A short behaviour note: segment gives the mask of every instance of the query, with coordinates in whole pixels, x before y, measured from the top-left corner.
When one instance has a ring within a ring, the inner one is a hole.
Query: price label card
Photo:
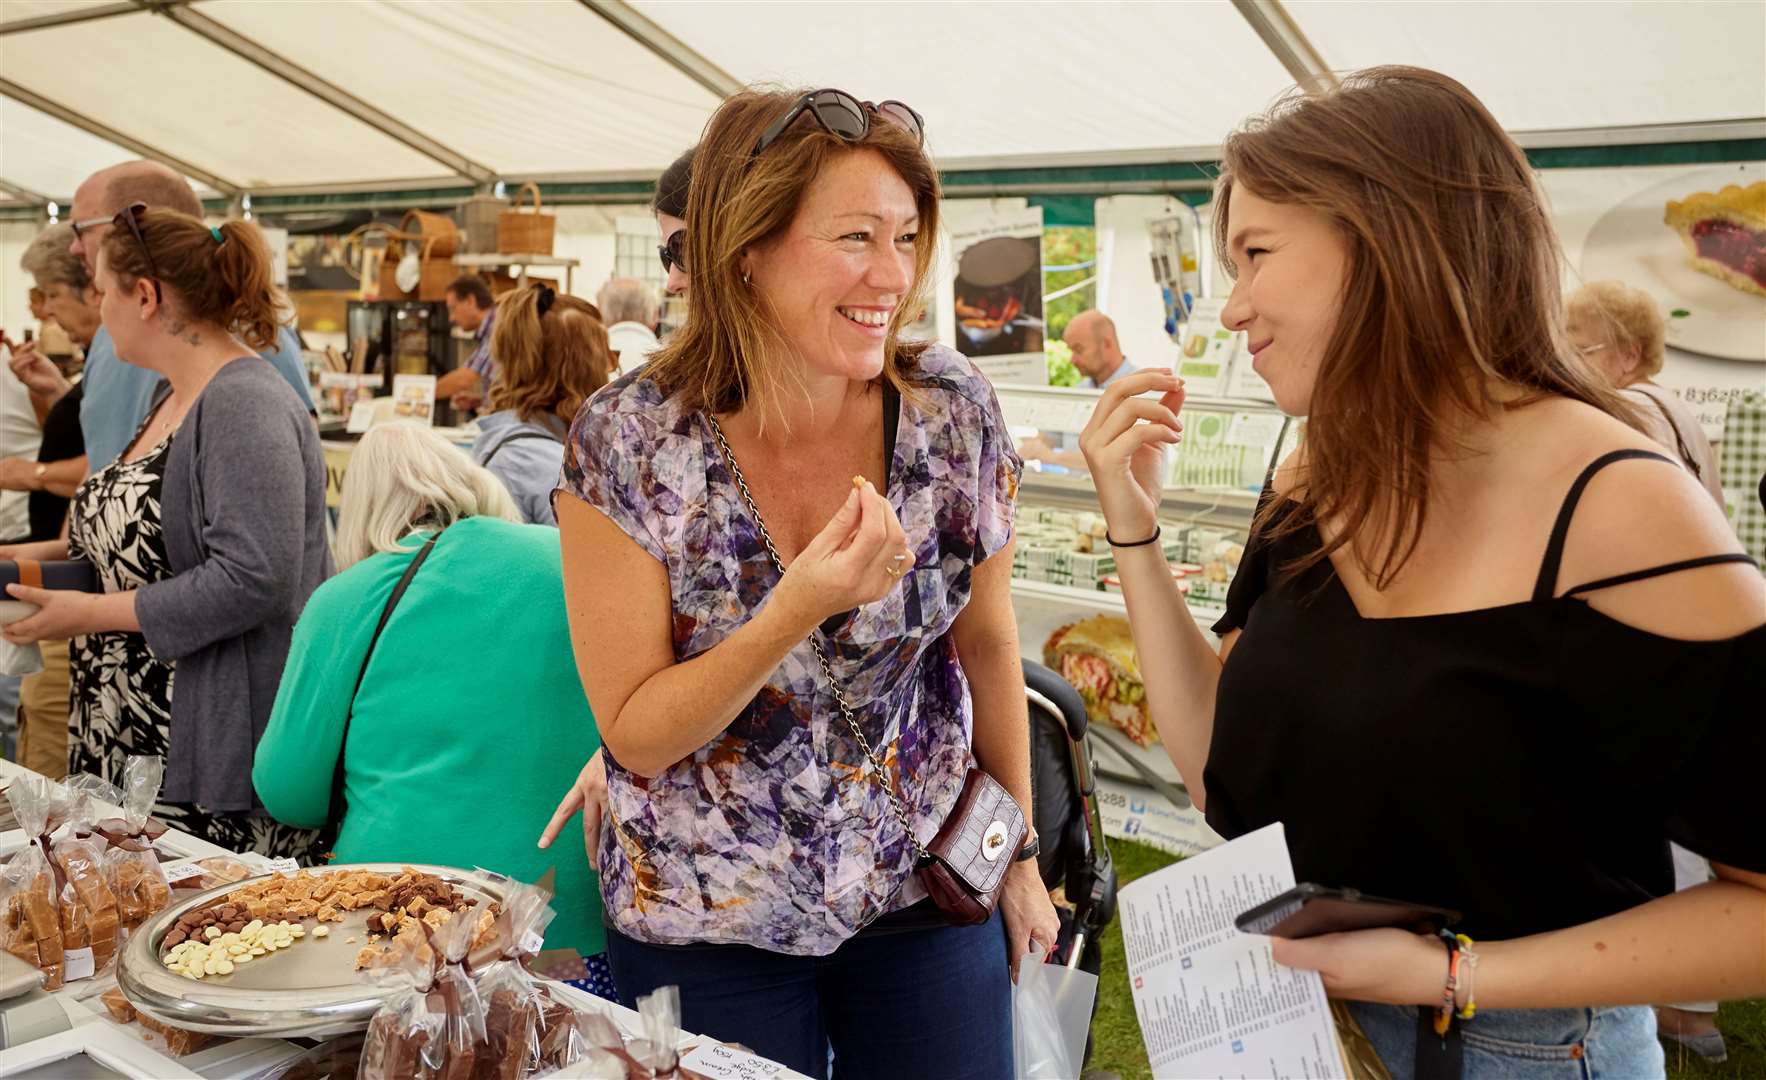
[[[346,425],[346,432],[354,434],[366,433],[372,425],[375,413],[375,404],[373,399],[356,401],[352,406]]]
[[[519,944],[523,952],[537,955],[543,948],[543,937],[540,933],[533,931],[528,931],[522,938]]]
[[[205,873],[204,868],[193,862],[165,865],[163,869],[168,884],[175,884],[179,882],[199,877]]]
[[[721,1044],[707,1043],[694,1048],[681,1059],[680,1068],[700,1074],[713,1080],[763,1080],[778,1076],[784,1072],[784,1066],[742,1050]]]
[[[94,950],[89,948],[68,949],[64,950],[64,978],[67,983],[90,978],[95,974],[95,963]]]
[[[292,875],[301,869],[297,861],[291,858],[284,857],[269,859],[269,872]]]

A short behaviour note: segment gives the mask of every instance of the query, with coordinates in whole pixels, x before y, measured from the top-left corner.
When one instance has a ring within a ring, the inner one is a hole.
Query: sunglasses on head
[[[850,142],[861,141],[869,131],[871,114],[875,114],[910,133],[920,145],[924,146],[924,120],[916,111],[900,101],[889,100],[879,103],[861,101],[843,91],[829,88],[805,94],[763,132],[751,153],[751,157],[759,155],[807,111],[826,132]]]
[[[679,267],[683,273],[688,273],[684,258],[685,229],[676,229],[657,250],[665,273],[669,272],[675,267]]]
[[[118,214],[109,222],[114,226],[124,226],[129,230],[139,245],[147,264],[150,278],[153,282],[156,302],[163,303],[163,295],[160,284],[156,264],[139,223],[139,217],[149,209],[144,202],[135,202]]]

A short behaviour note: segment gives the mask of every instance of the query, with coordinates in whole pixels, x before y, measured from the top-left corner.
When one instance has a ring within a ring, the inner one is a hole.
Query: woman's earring
[[[743,285],[751,285],[751,276],[749,271],[744,270],[742,276]]]

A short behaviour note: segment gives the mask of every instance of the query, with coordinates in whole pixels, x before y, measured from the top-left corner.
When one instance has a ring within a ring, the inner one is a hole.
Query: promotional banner
[[[1580,277],[1585,281],[1615,279],[1650,293],[1658,300],[1667,319],[1667,342],[1676,349],[1731,360],[1766,361],[1766,261],[1758,247],[1758,237],[1766,228],[1766,164],[1739,164],[1686,169],[1618,199],[1594,222],[1582,250]]]
[[[996,384],[1047,385],[1047,366],[1044,351],[1042,271],[1042,209],[1035,207],[1006,212],[951,232],[954,273],[953,290],[957,348]]]

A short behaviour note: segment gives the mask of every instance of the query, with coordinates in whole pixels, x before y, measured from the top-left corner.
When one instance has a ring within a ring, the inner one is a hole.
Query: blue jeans
[[[1656,1038],[1655,1017],[1647,1006],[1590,1009],[1516,1009],[1481,1011],[1461,1028],[1464,1040],[1463,1080],[1648,1080],[1665,1076],[1664,1053]],[[1351,1002],[1350,1009],[1395,1079],[1415,1075],[1416,1008]]]
[[[785,955],[743,945],[655,946],[607,930],[607,950],[622,1003],[634,1007],[634,999],[666,984],[680,986],[684,1030],[736,1043],[811,1077],[828,1077],[831,1046],[835,1080],[914,1077],[918,1080],[1001,1080],[1013,1074],[1012,1007],[1003,928],[998,912],[983,926],[927,925],[927,920],[907,920],[915,926],[871,926],[824,957]]]

